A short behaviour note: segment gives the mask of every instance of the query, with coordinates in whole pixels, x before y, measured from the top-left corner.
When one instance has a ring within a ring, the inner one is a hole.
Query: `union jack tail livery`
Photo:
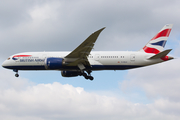
[[[168,24],[164,26],[151,40],[146,44],[144,48],[139,51],[143,51],[147,53],[152,53],[157,54],[163,51],[164,47],[166,43],[172,28],[173,24]]]

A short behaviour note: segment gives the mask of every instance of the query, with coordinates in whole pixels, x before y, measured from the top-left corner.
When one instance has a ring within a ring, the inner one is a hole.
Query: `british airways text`
[[[20,62],[44,62],[45,59],[20,59]]]

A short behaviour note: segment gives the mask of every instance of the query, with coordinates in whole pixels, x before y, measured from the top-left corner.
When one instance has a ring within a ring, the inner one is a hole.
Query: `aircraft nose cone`
[[[5,61],[2,63],[2,67],[6,68],[7,66],[7,61]]]
[[[2,64],[2,67],[5,67],[5,60]]]

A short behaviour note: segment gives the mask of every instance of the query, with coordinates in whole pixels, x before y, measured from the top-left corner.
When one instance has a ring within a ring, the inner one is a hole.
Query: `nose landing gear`
[[[13,69],[14,72],[16,72],[15,77],[19,77],[18,70],[17,69]]]

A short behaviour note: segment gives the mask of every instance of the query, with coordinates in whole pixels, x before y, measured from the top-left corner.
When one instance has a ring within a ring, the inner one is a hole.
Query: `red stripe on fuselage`
[[[169,37],[169,35],[171,31],[171,29],[166,29],[160,32],[151,39],[152,40],[154,40],[160,37]]]
[[[158,54],[160,51],[154,48],[151,48],[146,46],[142,49],[147,53],[151,53]]]
[[[16,55],[14,57],[13,55],[13,59],[15,57],[29,57],[33,55]]]

